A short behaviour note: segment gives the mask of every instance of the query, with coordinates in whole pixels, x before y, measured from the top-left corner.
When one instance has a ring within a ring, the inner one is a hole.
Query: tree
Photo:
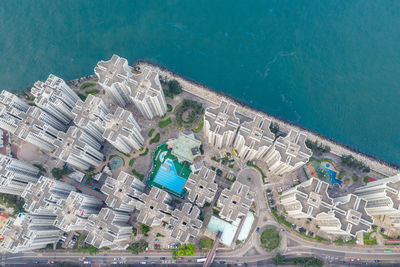
[[[172,80],[168,82],[168,84],[169,92],[174,95],[177,95],[181,93],[182,92],[182,88],[178,81],[174,80]]]
[[[278,123],[274,122],[272,122],[269,127],[272,133],[276,135],[279,131],[280,129]]]
[[[68,166],[64,165],[63,168],[53,168],[51,172],[53,177],[58,180],[62,178],[65,175],[69,173],[70,173],[70,172],[67,167]]]
[[[279,265],[283,263],[284,261],[284,255],[283,257],[280,253],[276,253],[278,254],[273,258],[273,261],[275,265]]]
[[[148,234],[151,230],[151,227],[145,224],[142,224],[140,227],[140,231],[142,232],[144,236],[148,236]]]
[[[175,258],[179,258],[185,256],[194,256],[196,251],[196,247],[193,244],[190,243],[186,244],[180,245],[178,249],[173,251],[173,257]]]
[[[210,250],[212,248],[213,244],[213,240],[209,238],[205,237],[207,238],[204,238],[200,239],[198,245],[199,249],[205,249]]]
[[[140,240],[138,241],[133,243],[128,246],[127,250],[133,251],[131,252],[134,254],[138,254],[144,252],[148,246],[148,243],[144,240]]]

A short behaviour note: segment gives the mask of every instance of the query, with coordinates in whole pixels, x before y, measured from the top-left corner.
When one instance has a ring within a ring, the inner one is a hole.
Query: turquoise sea
[[[50,72],[66,79],[73,79],[80,75],[92,74],[97,61],[110,58],[113,53],[125,57],[132,63],[139,58],[149,60],[232,96],[250,105],[310,129],[367,153],[399,165],[400,161],[400,1],[371,1],[367,0],[341,1],[326,0],[322,1],[293,0],[289,1],[233,1],[229,0],[209,1],[119,1],[3,0],[0,6],[0,88],[18,91],[40,79],[45,79]]]

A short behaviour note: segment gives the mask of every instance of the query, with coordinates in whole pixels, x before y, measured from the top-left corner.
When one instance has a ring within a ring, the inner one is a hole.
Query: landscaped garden
[[[192,100],[184,99],[182,102],[175,107],[175,111],[176,120],[178,127],[182,127],[182,126],[187,129],[191,128],[191,127],[195,126],[195,127],[198,132],[202,129],[199,130],[200,126],[198,127],[197,127],[201,120],[204,113],[204,109],[202,105],[202,104]]]
[[[264,230],[260,238],[261,246],[268,252],[272,251],[277,248],[279,247],[281,238],[278,231],[274,228],[267,228],[269,229]]]

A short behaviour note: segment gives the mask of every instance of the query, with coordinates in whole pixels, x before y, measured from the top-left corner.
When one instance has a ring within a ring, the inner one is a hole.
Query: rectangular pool
[[[178,175],[175,168],[173,163],[170,159],[166,159],[164,164],[161,165],[155,177],[153,182],[171,190],[179,195],[181,194],[184,186],[187,180],[179,176]],[[165,163],[168,167],[164,166]]]

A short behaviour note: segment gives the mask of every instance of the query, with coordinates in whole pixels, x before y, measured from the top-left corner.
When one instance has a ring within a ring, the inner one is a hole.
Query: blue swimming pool
[[[178,175],[175,168],[173,163],[171,159],[166,159],[165,164],[161,165],[156,176],[154,180],[154,182],[167,188],[180,195],[186,182],[186,180]],[[168,168],[164,165],[167,164]]]
[[[335,183],[339,184],[340,187],[342,185],[342,181],[341,181],[337,179],[336,178],[337,173],[334,171],[327,168],[326,167],[326,171],[330,177],[331,181],[331,184],[334,185]]]

